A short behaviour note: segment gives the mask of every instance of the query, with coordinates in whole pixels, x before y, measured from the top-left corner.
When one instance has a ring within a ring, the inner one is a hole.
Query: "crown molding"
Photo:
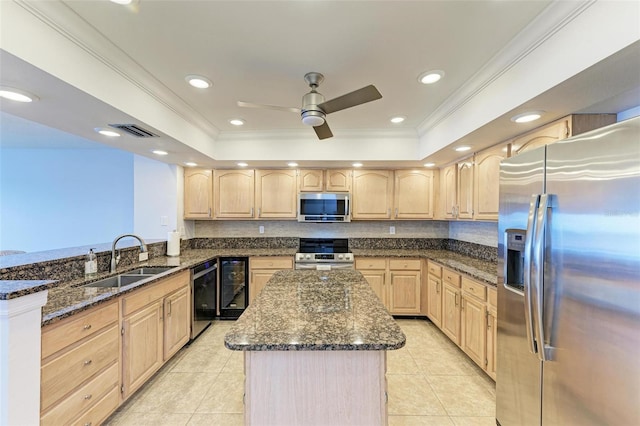
[[[143,92],[156,102],[186,122],[194,126],[213,139],[218,136],[219,130],[203,116],[167,87],[150,74],[132,58],[115,45],[61,1],[30,2],[23,0],[13,0],[16,4],[108,68]]]
[[[546,8],[531,22],[509,43],[495,55],[431,114],[417,126],[417,135],[422,136],[452,115],[473,99],[481,95],[485,89],[528,56],[564,27],[597,2],[597,0],[589,0],[585,1],[554,1]]]
[[[310,127],[309,129],[253,131],[244,131],[240,130],[226,131],[221,131],[214,144],[248,140],[274,141],[285,142],[305,141],[314,142],[319,141]],[[394,139],[418,143],[418,135],[415,129],[411,128],[395,129],[386,129],[344,129],[334,130],[334,140],[338,139],[347,141],[360,140],[368,141],[384,139]]]

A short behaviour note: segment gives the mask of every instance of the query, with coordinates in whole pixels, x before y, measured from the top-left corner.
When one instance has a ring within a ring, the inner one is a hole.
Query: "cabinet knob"
[[[90,400],[92,398],[92,394],[88,394],[84,396],[85,401],[86,400]]]
[[[86,324],[88,325],[84,325],[83,329],[86,330],[92,329],[90,328],[92,327],[91,324]]]
[[[83,425],[85,426],[92,426],[92,422],[88,422]]]
[[[91,364],[92,362],[92,361],[90,358],[89,360],[85,360],[83,363],[84,366],[87,366]]]

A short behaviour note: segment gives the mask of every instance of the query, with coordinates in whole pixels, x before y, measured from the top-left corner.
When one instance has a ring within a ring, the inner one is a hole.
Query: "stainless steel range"
[[[320,270],[343,269],[354,269],[354,261],[353,254],[348,251],[348,239],[318,239],[300,238],[300,250],[295,257],[295,269],[315,269]]]

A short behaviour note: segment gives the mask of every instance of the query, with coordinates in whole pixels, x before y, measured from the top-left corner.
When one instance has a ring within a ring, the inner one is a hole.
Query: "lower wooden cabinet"
[[[485,365],[485,370],[489,376],[496,380],[496,369],[497,347],[497,291],[493,288],[489,288],[487,294],[488,298],[487,313],[487,332],[486,358]]]
[[[453,342],[460,346],[461,328],[461,297],[459,287],[446,283],[443,285],[442,302],[442,314],[441,329]]]
[[[355,268],[360,271],[389,312],[393,315],[421,314],[421,277],[422,261],[418,259],[378,258],[355,258]]]
[[[251,257],[249,260],[250,279],[249,284],[249,304],[251,304],[255,298],[262,290],[274,273],[280,270],[288,270],[293,269],[293,257],[287,256],[262,256],[260,257]]]
[[[428,290],[427,307],[427,315],[429,318],[436,326],[441,327],[442,321],[442,267],[429,260],[428,265],[427,292]]]
[[[163,361],[167,361],[185,345],[189,341],[191,324],[190,319],[191,318],[190,311],[191,306],[190,291],[189,286],[177,291],[164,299],[164,336]]]
[[[463,293],[462,302],[462,316],[461,347],[466,354],[477,364],[484,368],[486,346],[485,321],[485,314],[486,308],[485,304]]]

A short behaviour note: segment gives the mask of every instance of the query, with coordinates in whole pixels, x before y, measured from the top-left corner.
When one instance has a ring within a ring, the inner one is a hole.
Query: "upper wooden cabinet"
[[[325,171],[325,190],[329,192],[347,192],[351,191],[352,185],[352,171],[345,169],[329,169]]]
[[[387,170],[356,170],[353,172],[352,219],[390,219],[393,202],[393,171]]]
[[[434,171],[430,170],[396,170],[395,175],[394,198],[394,218],[399,219],[432,219],[434,216]]]
[[[228,218],[253,218],[254,214],[254,170],[214,170],[215,218]]]
[[[455,212],[455,216],[460,219],[469,219],[473,218],[473,174],[474,166],[473,157],[458,163],[457,170],[457,192],[456,190],[457,202]]]
[[[298,178],[299,186],[299,191],[304,192],[320,192],[324,190],[324,170],[314,169],[300,169]]]
[[[545,145],[601,127],[611,124],[616,123],[616,114],[574,114],[555,121],[524,134],[515,138],[511,142],[511,156]]]
[[[456,217],[457,191],[457,164],[453,164],[440,170],[439,182],[438,205],[436,213],[436,218],[441,219],[453,219]]]
[[[506,156],[507,151],[505,145],[498,145],[475,154],[473,189],[473,203],[474,219],[481,220],[498,220],[499,195],[499,183],[500,163]]]
[[[255,199],[256,203],[255,218],[261,218],[271,219],[278,218],[289,218],[293,219],[297,217],[297,175],[295,170],[256,170],[255,187]]]
[[[205,219],[212,218],[213,192],[213,177],[212,170],[196,169],[185,169],[184,174],[184,219]]]

